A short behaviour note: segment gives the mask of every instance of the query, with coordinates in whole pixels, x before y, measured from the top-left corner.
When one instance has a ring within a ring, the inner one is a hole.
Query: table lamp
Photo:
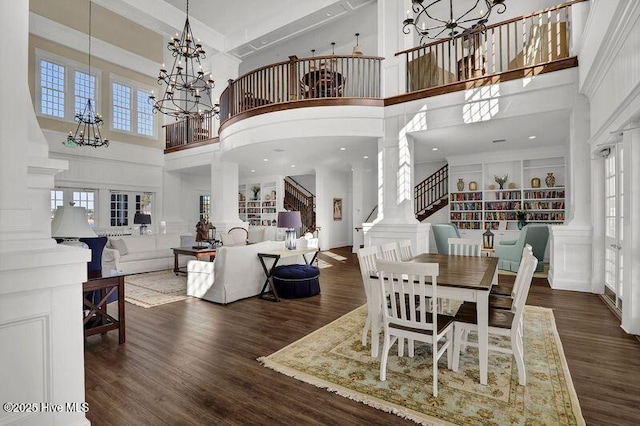
[[[278,213],[277,223],[277,227],[282,228],[287,228],[286,232],[285,243],[286,248],[290,250],[296,250],[296,229],[302,226],[301,216],[299,211],[284,211]]]
[[[149,214],[139,213],[135,213],[134,218],[134,224],[136,224],[140,225],[140,235],[142,235],[146,234],[146,231],[147,225],[151,224],[151,215]]]
[[[64,240],[62,244],[77,246],[88,248],[86,244],[79,241],[78,238],[88,238],[97,237],[97,235],[89,226],[87,220],[87,213],[85,207],[76,207],[71,205],[69,206],[59,206],[56,210],[54,217],[51,224],[51,236],[54,238],[59,238]]]

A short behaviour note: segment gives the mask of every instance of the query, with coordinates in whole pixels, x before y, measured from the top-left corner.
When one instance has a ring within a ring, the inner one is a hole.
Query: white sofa
[[[257,253],[286,248],[283,241],[265,241],[259,243],[240,246],[222,247],[217,250],[215,261],[209,262],[190,260],[188,264],[187,295],[193,296],[217,303],[226,304],[237,300],[259,295],[266,278]],[[300,256],[281,259],[277,265],[293,264],[305,262]],[[268,268],[272,265],[272,261],[268,260],[265,262]]]
[[[173,247],[180,247],[181,243],[179,234],[153,234],[151,235],[136,235],[116,237],[110,237],[103,252],[103,268],[114,269],[127,273],[137,273],[173,269],[174,263]],[[189,258],[181,255],[179,261],[180,266],[185,266]]]

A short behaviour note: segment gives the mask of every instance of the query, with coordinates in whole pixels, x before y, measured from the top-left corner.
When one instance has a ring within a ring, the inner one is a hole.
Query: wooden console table
[[[308,248],[292,250],[284,249],[274,250],[262,253],[257,253],[266,278],[259,296],[260,298],[278,302],[281,301],[274,286],[272,275],[280,259],[296,256],[302,256],[306,264],[310,265],[314,262],[319,252],[319,248],[316,247],[312,248]],[[270,269],[266,267],[265,259],[275,259]],[[267,298],[265,296],[269,291],[269,287],[274,298]],[[306,254],[314,253],[311,260],[307,260]]]
[[[115,270],[103,270],[99,271],[90,272],[87,281],[83,283],[83,311],[88,311],[83,318],[84,330],[85,337],[96,334],[100,334],[104,335],[108,331],[117,329],[119,334],[119,344],[125,343],[125,315],[124,292],[124,280],[125,274]],[[110,297],[115,294],[117,295],[118,311],[117,317],[110,316],[107,311],[107,303]],[[98,292],[99,301],[94,304],[93,297]]]
[[[178,259],[179,255],[183,255],[194,256],[197,260],[201,260],[204,257],[209,257],[212,262],[215,258],[216,252],[216,248],[206,248],[198,249],[190,247],[178,247],[172,248],[174,255],[174,267],[173,271],[177,276],[179,272],[187,273],[179,267]]]

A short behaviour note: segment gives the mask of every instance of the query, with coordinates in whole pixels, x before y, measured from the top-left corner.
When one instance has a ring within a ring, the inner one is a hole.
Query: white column
[[[578,94],[571,115],[569,149],[567,163],[568,167],[567,182],[567,216],[565,225],[555,226],[550,226],[550,258],[549,281],[553,288],[588,292],[592,292],[592,238],[593,234],[591,212],[591,162],[589,141],[590,117],[588,98]]]
[[[365,246],[375,245],[390,241],[397,241],[401,239],[411,239],[413,251],[417,253],[428,252],[430,224],[417,222],[414,211],[414,192],[413,153],[414,149],[413,142],[399,118],[394,117],[385,121],[385,137],[379,140],[378,147],[378,216],[373,223],[363,225],[365,236]]]
[[[623,293],[622,327],[627,333],[640,334],[640,287],[637,282],[640,275],[640,127],[640,122],[634,122],[629,125],[630,130],[625,131],[623,136],[624,162],[624,175],[623,179],[624,199],[623,213],[624,217],[623,232],[624,237],[622,246],[623,258],[623,281],[622,285]]]
[[[225,232],[234,227],[241,226],[245,227],[248,225],[240,220],[238,212],[239,167],[237,163],[226,162],[221,160],[219,152],[215,152],[211,167],[211,222],[217,228],[217,232]]]
[[[0,49],[4,58],[3,77],[0,81],[0,205],[0,378],[0,401],[58,404],[85,402],[81,282],[85,281],[90,254],[88,250],[57,246],[50,237],[49,194],[55,173],[67,167],[67,162],[48,159],[48,147],[36,121],[27,84],[28,66],[29,1],[0,0],[0,26],[7,35],[0,40]],[[89,424],[83,412],[41,413],[12,413],[0,410],[0,424],[19,424],[74,425]]]
[[[395,56],[396,52],[414,47],[413,40],[413,34],[405,35],[402,30],[402,24],[407,10],[411,9],[411,0],[378,0],[378,55],[386,58],[382,63],[381,76],[383,84],[382,87],[382,97],[387,97],[405,93],[406,77],[404,61],[406,60],[404,55]]]
[[[162,199],[162,210],[159,214],[158,221],[164,221],[166,226],[166,233],[179,233],[194,234],[196,222],[190,223],[187,217],[183,217],[183,207],[181,203],[182,183],[182,179],[180,173],[163,171]],[[156,226],[160,226],[157,222]]]

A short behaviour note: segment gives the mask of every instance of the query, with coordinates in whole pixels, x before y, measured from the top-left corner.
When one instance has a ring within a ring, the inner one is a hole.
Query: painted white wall
[[[316,191],[316,176],[312,174],[306,174],[304,175],[288,175],[291,177],[297,182],[311,193],[315,195]]]
[[[323,168],[318,168],[316,171],[317,182],[316,183],[316,218],[317,224],[321,229],[319,236],[320,245],[322,249],[328,249],[339,247],[348,246],[352,244],[352,230],[353,226],[351,213],[352,209],[351,202],[351,196],[352,186],[350,173]],[[343,215],[342,220],[336,221],[333,218],[333,198],[342,198],[342,211]]]

